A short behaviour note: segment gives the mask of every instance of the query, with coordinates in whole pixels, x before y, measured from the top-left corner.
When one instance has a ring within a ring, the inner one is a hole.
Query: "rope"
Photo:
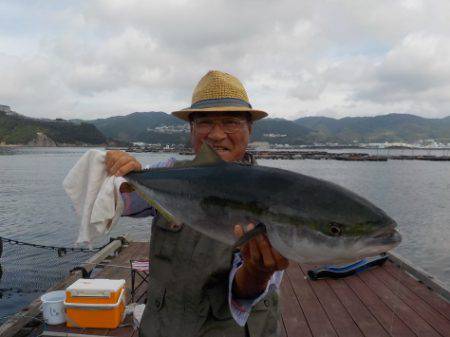
[[[36,244],[17,240],[0,236],[0,242],[6,242],[13,245],[17,245],[30,246],[35,248],[39,248],[52,250],[56,250],[58,254],[59,257],[61,257],[69,252],[86,252],[99,251],[105,247],[109,244],[109,242],[102,246],[90,249],[89,248],[71,247],[65,247],[46,245]]]

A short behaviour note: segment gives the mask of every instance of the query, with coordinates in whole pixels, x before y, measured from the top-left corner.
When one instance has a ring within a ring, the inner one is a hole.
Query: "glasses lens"
[[[212,122],[205,120],[196,120],[195,123],[195,128],[197,132],[202,134],[205,133],[209,133],[212,129],[214,124]]]
[[[217,122],[210,120],[205,120],[199,119],[194,121],[195,128],[196,132],[202,134],[206,134],[210,132],[214,127],[217,124],[222,128],[223,132],[228,133],[228,134],[237,132],[242,129],[243,121],[238,119],[225,119],[221,121]]]
[[[230,120],[224,120],[222,123],[224,132],[229,133],[233,133],[238,131],[241,130],[242,125],[242,121],[241,121],[237,119],[234,119]]]

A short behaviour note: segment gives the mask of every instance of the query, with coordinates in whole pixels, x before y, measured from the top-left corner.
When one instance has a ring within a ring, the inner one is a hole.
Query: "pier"
[[[389,258],[384,265],[341,279],[331,279],[312,281],[307,278],[307,271],[315,266],[301,265],[291,261],[289,268],[285,272],[281,287],[282,319],[281,317],[282,337],[338,337],[382,337],[387,336],[450,337],[450,292],[443,284],[419,268],[395,254],[389,254]],[[65,325],[49,326],[39,323],[42,318],[39,312],[40,302],[39,298],[0,326],[0,337],[44,336],[61,337],[112,336],[127,337],[138,336],[138,332],[132,328],[131,316],[127,316],[122,327],[115,329],[88,329],[66,328]],[[92,276],[97,278],[126,279],[128,294],[130,290],[130,259],[139,259],[147,257],[149,242],[128,242],[116,240],[83,264],[84,269],[94,272]],[[81,271],[75,271],[67,278],[50,290],[63,289],[81,276]],[[146,288],[142,287],[135,296],[143,304]]]
[[[329,160],[352,161],[378,161],[382,162],[390,160],[414,160],[437,161],[450,161],[450,156],[417,155],[375,155],[364,153],[352,152],[354,153],[337,153],[322,151],[287,150],[285,151],[269,151],[271,150],[257,151],[248,151],[257,159],[284,160],[300,160],[304,159],[315,160]]]
[[[388,154],[371,154],[360,152],[332,152],[315,150],[301,150],[297,149],[277,150],[270,149],[262,150],[248,149],[248,152],[252,154],[256,159],[283,160],[329,160],[352,161],[371,161],[384,162],[390,160],[410,160],[433,161],[450,161],[450,157],[448,152],[441,156],[428,154],[414,154],[414,150],[410,150],[412,154],[389,154],[389,149],[384,149]],[[192,149],[188,148],[153,146],[132,146],[127,148],[114,148],[134,153],[177,153],[180,155],[185,155],[194,156],[195,154]]]

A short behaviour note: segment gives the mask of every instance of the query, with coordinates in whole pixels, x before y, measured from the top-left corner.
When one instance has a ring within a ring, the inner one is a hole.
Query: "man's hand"
[[[112,151],[107,151],[106,154],[105,161],[106,169],[109,175],[122,176],[132,171],[141,171],[142,167],[139,161],[132,156],[125,152],[121,151],[114,150]],[[120,188],[120,192],[131,192],[135,189],[128,183],[123,183]]]
[[[289,261],[278,253],[271,245],[266,235],[261,234],[256,236],[240,247],[241,254],[243,258],[244,262],[243,266],[237,271],[233,285],[233,293],[240,298],[254,298],[263,293],[267,286],[268,282],[275,271],[287,269]],[[244,229],[240,224],[234,227],[235,234],[238,238],[244,235]],[[247,225],[247,231],[254,229],[254,224]]]

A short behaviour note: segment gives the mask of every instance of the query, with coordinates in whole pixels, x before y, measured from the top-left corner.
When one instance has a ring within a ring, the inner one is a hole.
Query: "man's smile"
[[[213,144],[213,149],[217,152],[229,152],[230,150],[228,148],[220,146],[214,146]]]

